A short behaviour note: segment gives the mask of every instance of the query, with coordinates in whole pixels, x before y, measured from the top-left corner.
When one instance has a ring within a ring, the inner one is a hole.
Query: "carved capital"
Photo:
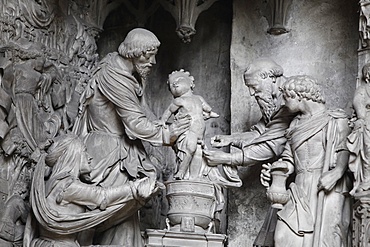
[[[176,0],[172,1],[166,0],[158,0],[164,8],[171,13],[171,15],[175,18],[177,26],[176,32],[180,39],[185,43],[191,43],[191,36],[195,35],[196,31],[195,28],[195,24],[200,13],[208,9],[216,0]]]
[[[267,17],[270,26],[267,32],[274,35],[278,35],[289,32],[289,31],[286,27],[286,21],[289,8],[292,2],[292,0],[268,0],[268,7],[270,11],[270,16]]]

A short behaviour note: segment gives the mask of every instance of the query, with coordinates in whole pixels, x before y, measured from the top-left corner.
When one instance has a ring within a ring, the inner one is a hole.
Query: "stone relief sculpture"
[[[351,201],[348,195],[349,189],[349,178],[346,173],[348,168],[348,151],[346,145],[346,140],[349,130],[348,119],[344,111],[339,110],[331,111],[326,109],[321,92],[316,80],[307,76],[296,76],[291,78],[283,85],[282,90],[285,101],[285,106],[292,112],[298,113],[297,117],[292,121],[286,134],[287,142],[279,163],[285,163],[286,175],[295,172],[295,179],[289,186],[289,199],[278,213],[278,219],[274,238],[276,246],[334,246],[346,246],[350,245],[351,235],[350,227],[351,221]],[[267,166],[265,172],[272,168],[276,163],[271,166]]]
[[[0,217],[3,227],[0,233],[1,242],[8,245],[21,245],[23,241],[23,233],[25,218],[29,211],[29,195],[30,181],[34,173],[41,166],[44,152],[51,143],[51,139],[74,129],[87,145],[87,150],[95,156],[92,162],[91,181],[85,176],[78,177],[82,186],[93,185],[109,190],[118,184],[139,181],[145,177],[150,177],[150,185],[154,182],[157,174],[140,140],[148,141],[155,145],[169,145],[174,143],[178,136],[190,126],[190,117],[179,118],[169,126],[162,126],[145,118],[144,110],[141,105],[146,79],[151,67],[155,62],[155,55],[160,42],[153,34],[140,36],[141,31],[136,30],[130,42],[123,45],[124,58],[117,53],[109,55],[98,64],[97,46],[95,40],[101,30],[105,16],[123,1],[29,1],[5,0],[0,4],[2,33],[1,38],[0,57],[9,60],[8,64],[1,67],[1,128],[1,177],[2,185],[0,191],[2,196],[1,205],[7,208],[17,208],[17,211],[7,210]],[[99,223],[94,243],[125,244],[122,239],[129,239],[127,245],[140,247],[142,243],[137,214],[142,204],[131,201],[132,211],[128,210],[119,217],[110,218]],[[65,230],[70,233],[70,243],[77,244],[75,240],[77,233],[91,228],[87,227],[71,231],[72,226],[58,220],[63,229],[59,232],[44,226],[49,224],[50,219],[37,217],[36,212],[29,226],[36,223],[35,232],[27,233],[27,243],[42,241],[48,236],[58,242],[65,237]],[[67,207],[78,208],[78,212],[92,210],[82,203],[70,200]],[[203,165],[206,174],[227,183],[216,170]],[[95,152],[99,140],[108,145],[101,153]],[[50,204],[41,195],[40,202],[45,200],[45,210],[58,206]],[[241,183],[233,170],[231,183]],[[38,186],[50,183],[49,178],[46,173],[47,179],[39,181]],[[80,244],[93,244],[85,238],[80,237]],[[114,83],[121,79],[128,84],[123,85]],[[66,181],[59,181],[52,182],[57,187]],[[119,228],[124,230],[116,234],[109,234]],[[105,120],[107,116],[113,116],[111,123]],[[138,40],[142,39],[143,43],[132,45]],[[32,203],[34,209],[41,204]],[[107,104],[103,106],[99,105],[103,100]],[[145,43],[150,35],[150,44]],[[58,173],[54,168],[52,174]],[[122,86],[118,91],[117,85]],[[108,109],[103,115],[99,114]],[[155,3],[153,8],[159,5]]]
[[[124,229],[121,238],[135,235],[139,247],[141,243],[136,214],[143,202],[140,198],[150,198],[159,185],[155,183],[155,171],[141,145],[141,139],[160,145],[174,143],[177,136],[187,129],[189,119],[175,121],[171,126],[165,126],[149,121],[132,128],[130,115],[134,113],[142,119],[140,104],[148,70],[141,62],[154,57],[129,57],[114,59],[112,54],[103,60],[95,74],[91,74],[98,65],[96,39],[102,29],[105,17],[122,2],[129,3],[134,1],[110,0],[83,0],[57,1],[35,0],[3,0],[0,4],[0,131],[0,207],[4,209],[0,214],[0,246],[22,246],[24,227],[29,210],[29,194],[31,178],[37,179],[31,192],[35,200],[33,208],[46,211],[34,212],[27,229],[26,243],[48,244],[47,237],[57,242],[67,239],[62,245],[79,245],[76,237],[80,231],[97,227],[96,243],[102,243],[111,237],[118,243],[122,242],[108,233],[114,230],[111,226]],[[276,90],[284,78],[272,68],[265,73],[255,74],[257,79],[245,76],[252,91],[260,84],[271,97],[266,100],[258,93],[254,95],[259,100],[265,119],[243,138],[221,136],[213,139],[214,146],[231,145],[241,147],[238,151],[230,154],[205,150],[203,164],[230,163],[221,168],[230,172],[228,178],[222,177],[215,167],[203,167],[202,177],[206,180],[216,181],[206,189],[211,200],[200,206],[219,207],[215,204],[214,183],[218,186],[240,186],[240,180],[235,173],[236,166],[264,163],[266,158],[274,160],[280,155],[285,138],[282,132],[292,116],[284,114],[280,102],[280,92]],[[77,161],[67,162],[65,154],[61,154],[54,149],[66,149],[71,157],[82,160],[84,152],[76,153],[69,149],[69,145],[81,151],[84,145],[74,137],[69,136],[57,139],[49,150],[50,139],[70,131],[73,125],[94,156],[99,156],[95,151],[99,148],[90,143],[104,143],[105,153],[92,161],[91,177],[79,175],[85,172],[83,167],[86,163]],[[186,43],[195,32],[194,24],[200,12],[212,5],[214,1],[192,1],[192,8],[184,8],[182,24],[177,33]],[[121,91],[100,79],[107,76],[111,72],[108,78],[134,82],[128,86],[125,104],[131,99],[135,107],[131,112],[123,110],[116,99],[121,97]],[[193,217],[185,217],[178,222],[180,229],[191,232],[193,227],[201,225],[204,236],[211,228],[207,222],[192,224]],[[76,187],[94,191],[83,203],[68,195]],[[58,208],[62,205],[69,209],[66,218],[76,218],[70,224],[52,213],[43,214],[50,209]],[[111,194],[118,191],[128,198],[130,204],[136,204],[128,211],[123,201],[113,200]],[[76,182],[68,186],[59,205],[59,196],[52,193],[65,187],[67,180]],[[198,190],[198,184],[184,176],[182,180],[187,188]],[[89,219],[88,213],[99,215],[92,223],[80,220],[81,212]],[[119,207],[126,213],[124,217],[111,217],[114,208],[120,213]],[[106,191],[111,199],[106,205],[99,200]],[[138,17],[144,17],[142,5],[145,1],[140,1]],[[106,96],[108,108],[97,106]],[[37,193],[42,187],[51,194],[43,196]],[[117,63],[127,69],[127,74],[116,68]],[[122,181],[130,181],[118,189],[114,186]],[[82,108],[78,109],[80,95],[83,94]],[[103,118],[114,114],[112,123]],[[53,154],[58,161],[54,163],[49,160]],[[271,105],[263,105],[265,101],[275,102]],[[56,167],[63,167],[71,170],[67,172]],[[116,153],[118,145],[124,151]],[[81,109],[78,123],[74,122]],[[200,157],[198,148],[193,155]],[[149,132],[154,135],[150,138],[145,135]],[[113,182],[115,174],[120,178]],[[167,1],[171,6],[176,1]],[[98,118],[105,109],[110,109]],[[42,168],[52,172],[46,174]],[[93,203],[85,205],[92,198]],[[268,62],[262,67],[269,68]],[[153,2],[153,10],[158,4]],[[186,23],[190,19],[190,29]],[[45,149],[47,153],[45,163]],[[174,204],[181,204],[174,200]]]
[[[370,1],[366,0],[362,0],[359,2],[360,6],[359,26],[360,44],[360,49],[369,49],[369,38],[370,40],[369,33],[370,35],[369,30],[370,23],[369,19],[370,15]]]
[[[0,92],[1,96],[0,109],[0,140],[1,200],[0,204],[3,209],[0,216],[0,241],[2,246],[22,246],[25,223],[25,218],[29,211],[29,189],[34,170],[44,149],[50,144],[50,139],[62,133],[69,131],[75,118],[72,113],[77,112],[77,107],[72,100],[77,88],[84,87],[84,81],[88,80],[91,71],[96,65],[96,44],[88,23],[82,23],[81,19],[75,18],[74,14],[66,15],[68,6],[56,1],[31,1],[3,0],[0,5],[1,16],[0,21],[0,28],[2,32],[0,39]],[[69,51],[73,44],[80,46],[77,50],[83,50],[94,59],[81,58],[81,65],[70,61],[80,61],[77,53],[68,58]],[[85,43],[75,43],[76,37],[80,37],[82,33]]]
[[[82,181],[89,180],[91,156],[86,152],[86,147],[76,135],[68,134],[55,138],[51,146],[38,162],[34,173],[31,191],[31,202],[32,210],[27,222],[25,235],[24,246],[80,246],[77,237],[79,232],[93,227],[102,228],[107,227],[103,224],[108,218],[116,217],[124,212],[128,215],[136,211],[136,204],[142,205],[154,193],[159,189],[155,181],[145,178],[112,187],[103,187],[92,184],[87,184]],[[51,169],[50,173],[45,173],[47,166]]]
[[[0,206],[3,209],[0,214],[0,244],[3,246],[19,246],[22,244],[25,221],[27,217],[29,208],[26,200],[28,196],[29,177],[28,168],[23,169],[23,165],[18,165],[20,158],[13,160],[7,159],[3,153],[0,156],[1,165],[0,172],[1,176],[0,180],[2,185],[1,188],[1,197]],[[13,67],[11,61],[5,58],[0,58],[0,87],[1,101],[0,105],[1,113],[0,129],[1,129],[0,141],[2,143],[10,128],[8,119],[8,114],[13,111],[13,107],[11,95],[11,83],[14,79],[13,72]]]
[[[283,101],[282,95],[278,88],[282,86],[286,79],[283,75],[283,68],[268,58],[260,58],[253,62],[247,69],[244,74],[244,80],[246,85],[249,89],[251,96],[255,97],[262,113],[262,118],[260,122],[252,127],[251,131],[243,133],[236,133],[229,135],[219,135],[212,138],[212,143],[213,147],[221,147],[231,145],[240,148],[233,153],[227,153],[217,150],[205,150],[204,155],[210,164],[224,164],[232,166],[237,166],[241,165],[246,166],[257,164],[277,157],[282,153],[286,140],[284,133],[294,115],[291,113],[282,105]]]
[[[353,245],[366,245],[368,237],[368,231],[367,231],[369,223],[369,182],[369,162],[368,158],[369,154],[369,150],[368,146],[369,140],[368,114],[369,108],[369,90],[370,68],[370,64],[366,63],[362,68],[362,82],[356,90],[353,101],[353,107],[355,111],[355,117],[353,123],[353,129],[347,139],[347,146],[350,153],[349,158],[349,167],[354,176],[353,189],[349,192],[355,199],[353,211]]]
[[[20,176],[19,182],[16,182],[12,190],[12,194],[8,198],[5,204],[2,208],[0,215],[0,245],[5,247],[22,246],[23,242],[26,221],[29,213],[30,207],[28,202],[29,192],[29,181],[25,179]]]
[[[1,165],[6,178],[7,190],[7,199],[5,202],[6,208],[19,208],[18,212],[5,210],[0,218],[7,223],[4,226],[3,231],[12,232],[12,237],[4,237],[9,243],[20,244],[23,237],[20,231],[24,225],[24,215],[28,213],[28,190],[33,168],[39,157],[40,151],[48,145],[48,139],[55,136],[60,128],[63,114],[58,113],[56,102],[54,91],[57,88],[54,86],[56,80],[60,80],[59,70],[39,52],[35,52],[34,47],[28,47],[17,46],[7,49],[15,55],[12,58],[13,64],[6,66],[7,68],[3,70],[2,86],[2,112],[6,125],[2,125],[1,151]],[[57,96],[62,97],[62,94]]]
[[[243,133],[236,133],[229,135],[219,135],[212,138],[211,143],[213,147],[221,147],[230,145],[237,148],[234,152],[228,153],[217,150],[204,150],[203,152],[209,166],[221,164],[232,167],[243,166],[251,166],[257,164],[261,164],[265,162],[277,160],[283,151],[286,141],[285,132],[289,125],[295,114],[288,111],[283,105],[283,96],[279,89],[287,79],[283,75],[283,68],[269,58],[261,58],[252,62],[246,70],[244,74],[244,81],[249,90],[250,94],[256,99],[262,114],[262,119],[247,132]],[[254,245],[259,246],[273,246],[273,234],[275,225],[276,209],[271,208],[268,214],[260,232],[255,241]]]
[[[90,182],[105,188],[126,184],[137,179],[146,177],[154,181],[156,177],[156,171],[145,150],[142,141],[147,141],[155,145],[167,145],[176,140],[177,136],[188,129],[190,121],[190,116],[183,116],[169,126],[162,126],[151,121],[146,117],[144,108],[141,103],[146,81],[152,66],[156,63],[155,57],[160,43],[156,36],[148,30],[137,28],[129,32],[119,47],[117,52],[110,53],[102,59],[89,84],[82,96],[81,114],[73,130],[83,138],[88,151],[93,156]],[[111,244],[133,246],[142,246],[143,244],[140,232],[137,210],[143,205],[135,204],[132,212],[121,211],[121,217],[115,217],[113,226],[96,235],[96,242],[100,244]]]
[[[175,119],[180,118],[184,115],[191,115],[191,121],[189,129],[180,135],[173,146],[176,156],[176,167],[174,177],[176,181],[167,180],[167,197],[169,201],[168,224],[168,230],[186,232],[210,232],[214,226],[214,214],[222,210],[224,206],[223,192],[222,188],[229,187],[241,187],[241,181],[237,174],[237,169],[229,167],[225,168],[222,173],[215,167],[208,167],[201,153],[205,148],[204,137],[206,129],[205,122],[206,119],[219,117],[217,113],[213,112],[211,106],[199,95],[193,94],[194,82],[194,77],[188,72],[182,69],[178,71],[174,71],[169,75],[167,83],[170,91],[174,98],[169,106],[164,112],[161,118],[162,124],[165,124],[172,115]],[[189,206],[184,207],[185,203]]]
[[[182,69],[179,71],[173,71],[169,76],[167,83],[171,92],[174,97],[173,101],[163,114],[161,120],[165,123],[173,114],[176,117],[186,114],[190,115],[192,119],[190,128],[177,139],[174,148],[177,155],[177,168],[174,177],[181,180],[186,176],[192,179],[202,177],[199,173],[201,170],[202,157],[195,157],[196,150],[199,144],[204,145],[205,123],[205,119],[219,116],[217,113],[213,112],[211,107],[201,96],[193,94],[194,82],[194,77]]]
[[[362,71],[362,75],[365,83],[361,85],[356,89],[353,102],[353,107],[356,114],[356,118],[352,132],[349,136],[347,145],[350,152],[349,167],[354,174],[355,183],[351,194],[359,193],[369,190],[370,186],[370,164],[368,160],[369,151],[367,145],[368,140],[370,140],[368,124],[369,120],[368,111],[368,106],[370,102],[370,89],[369,85],[370,79],[370,63],[368,63],[363,66]]]
[[[0,96],[0,111],[1,116],[0,119],[0,136],[3,140],[9,128],[9,125],[6,119],[11,109],[12,104],[11,97],[9,94],[11,90],[10,91],[11,85],[8,84],[13,80],[13,67],[11,61],[8,59],[4,58],[0,59]]]
[[[23,152],[30,153],[36,150],[36,148],[48,139],[56,135],[55,129],[59,129],[59,126],[53,128],[49,128],[49,135],[43,132],[44,124],[47,124],[47,119],[52,118],[53,110],[51,95],[51,89],[55,81],[61,79],[58,69],[44,57],[35,57],[14,65],[15,81],[15,85],[13,86],[14,94],[13,100],[16,110],[15,114],[16,118],[17,126],[24,138],[24,148]],[[62,95],[53,95],[57,97],[62,97]]]

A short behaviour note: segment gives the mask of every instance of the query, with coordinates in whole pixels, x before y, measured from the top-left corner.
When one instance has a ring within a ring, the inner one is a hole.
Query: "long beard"
[[[276,106],[274,97],[270,94],[263,94],[256,98],[259,106],[261,110],[262,116],[265,122],[266,123],[270,122],[272,117],[276,112],[277,110],[277,106]]]
[[[145,85],[145,83],[147,80],[149,73],[150,75],[151,69],[150,65],[146,64],[134,64],[135,69],[139,76],[140,76],[142,84]]]

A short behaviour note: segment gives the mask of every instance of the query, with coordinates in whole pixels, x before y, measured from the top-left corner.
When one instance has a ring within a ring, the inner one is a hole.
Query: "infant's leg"
[[[183,179],[189,169],[190,164],[193,160],[193,156],[197,148],[197,144],[198,140],[197,136],[192,132],[189,132],[186,138],[187,138],[186,143],[184,150],[182,150],[185,154],[184,153],[184,158],[181,162],[178,167],[178,170],[174,176],[174,178],[179,180]]]

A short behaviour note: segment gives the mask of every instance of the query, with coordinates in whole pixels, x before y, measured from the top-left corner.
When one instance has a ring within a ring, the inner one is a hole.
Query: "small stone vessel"
[[[289,176],[288,171],[288,165],[283,161],[278,161],[274,163],[273,163],[271,168],[271,172],[272,182],[266,193],[268,198],[272,203],[272,208],[282,209],[283,205],[287,203],[289,199],[289,195],[286,189],[286,181]]]

